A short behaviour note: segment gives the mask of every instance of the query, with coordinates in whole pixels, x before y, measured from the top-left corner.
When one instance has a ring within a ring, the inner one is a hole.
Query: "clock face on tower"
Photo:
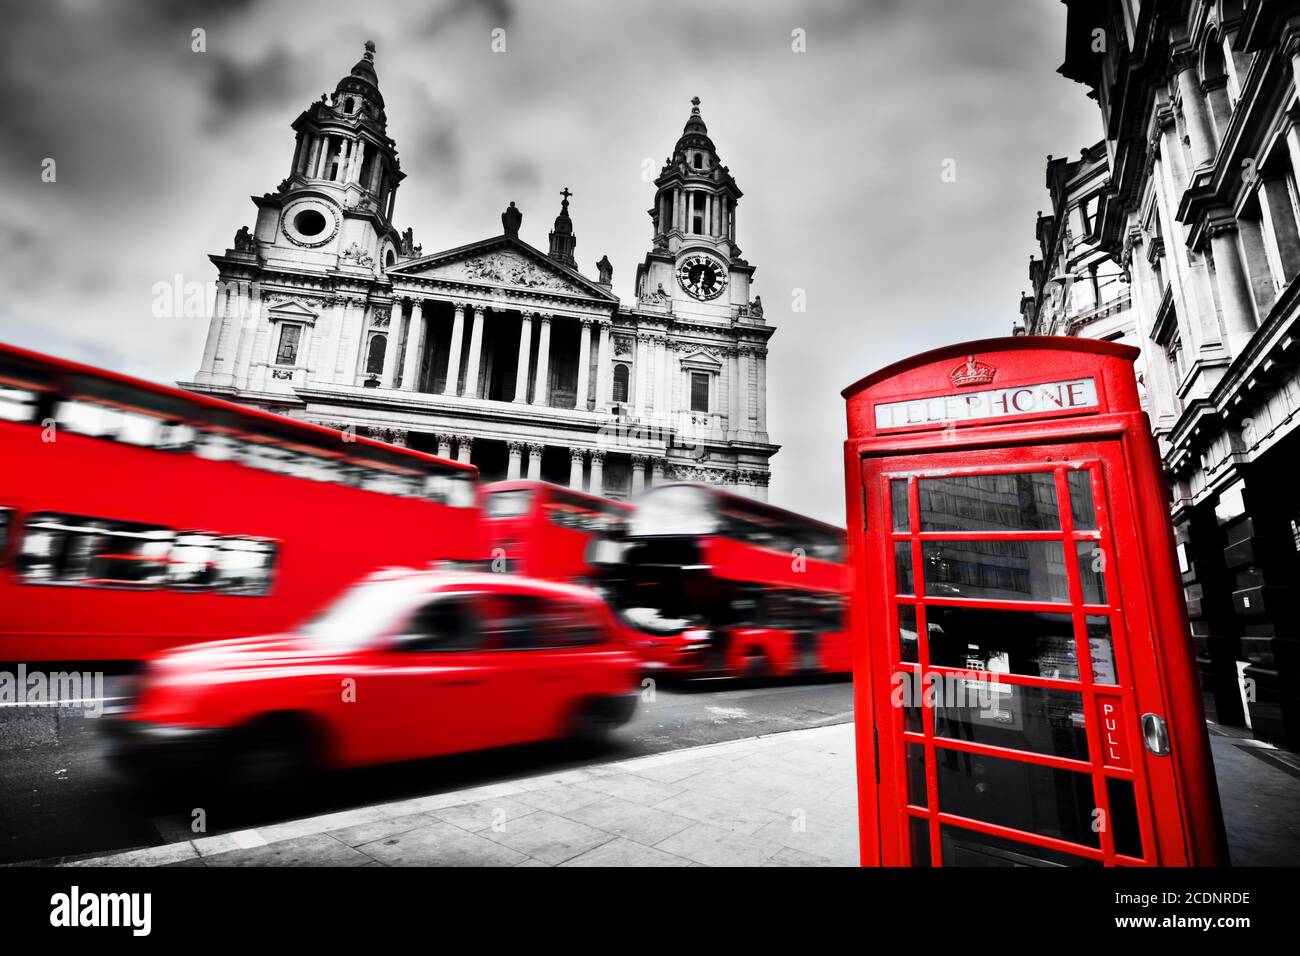
[[[727,283],[727,269],[721,261],[712,256],[696,252],[683,258],[677,267],[677,275],[679,283],[685,292],[696,299],[704,301],[714,299],[724,291]]]

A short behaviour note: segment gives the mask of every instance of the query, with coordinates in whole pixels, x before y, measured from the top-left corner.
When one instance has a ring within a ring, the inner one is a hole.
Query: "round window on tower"
[[[313,237],[323,232],[327,226],[327,222],[323,214],[315,209],[307,209],[298,213],[293,220],[294,227],[302,236]]]
[[[282,213],[282,228],[287,239],[297,245],[312,248],[323,246],[334,238],[339,228],[339,219],[336,213],[328,204],[310,199],[305,201],[292,204]]]

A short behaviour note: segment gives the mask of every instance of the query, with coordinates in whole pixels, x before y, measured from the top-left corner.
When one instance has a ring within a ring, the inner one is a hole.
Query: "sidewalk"
[[[172,844],[68,862],[72,866],[230,865],[545,866],[853,866],[858,858],[852,723],[739,740],[347,811]]]
[[[852,723],[739,740],[358,809],[111,855],[65,862],[72,866],[444,865],[551,866],[852,866],[858,860]],[[1211,724],[1211,736],[1233,865],[1300,865],[1300,759]]]

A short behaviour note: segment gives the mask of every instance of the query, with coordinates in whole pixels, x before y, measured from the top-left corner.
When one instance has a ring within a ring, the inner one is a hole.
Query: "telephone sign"
[[[1017,337],[969,343],[923,354],[874,373],[847,390],[846,481],[854,587],[852,610],[862,863],[866,865],[1221,865],[1228,858],[1168,511],[1168,498],[1153,437],[1138,400],[1131,347],[1086,339]]]

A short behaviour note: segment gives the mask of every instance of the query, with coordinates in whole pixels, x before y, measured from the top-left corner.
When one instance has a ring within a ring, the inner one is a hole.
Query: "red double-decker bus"
[[[504,562],[504,569],[542,579],[591,585],[597,583],[598,570],[589,563],[588,556],[593,543],[620,536],[631,510],[627,504],[537,480],[509,480],[490,484],[484,487],[484,509],[489,543],[493,560]]]
[[[357,579],[382,566],[426,566],[434,562],[474,563],[486,557],[474,467],[0,344],[0,650],[0,661],[130,660],[174,644],[279,631],[300,621]]]
[[[623,539],[599,558],[609,599],[638,634],[647,667],[686,676],[758,677],[850,672],[851,656],[844,606],[847,583],[844,530],[746,497],[701,484],[671,483],[654,487],[635,500]]]

